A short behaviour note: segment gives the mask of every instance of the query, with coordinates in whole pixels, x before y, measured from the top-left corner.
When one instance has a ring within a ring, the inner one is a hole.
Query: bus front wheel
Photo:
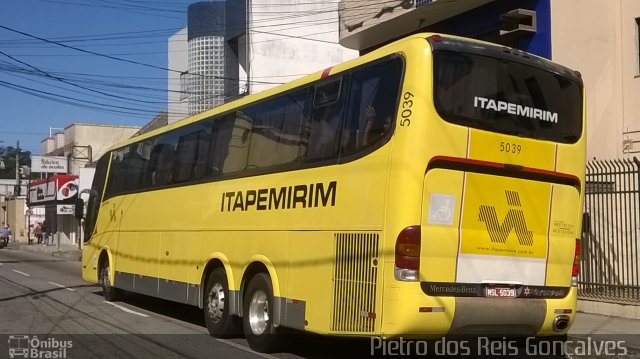
[[[110,268],[108,263],[108,259],[106,259],[101,266],[100,273],[100,283],[102,287],[103,293],[105,300],[110,302],[119,300],[122,294],[121,290],[112,286],[111,287],[110,274]]]
[[[230,315],[229,310],[230,301],[227,277],[225,271],[221,268],[217,268],[212,271],[207,280],[204,307],[204,314],[206,326],[211,336],[218,337],[229,337],[239,334],[238,325],[239,318],[234,316]]]
[[[251,349],[260,352],[274,352],[281,348],[282,342],[278,334],[277,328],[273,324],[273,317],[274,299],[271,281],[268,275],[264,273],[259,273],[252,278],[246,289],[244,298],[243,325],[246,339]]]

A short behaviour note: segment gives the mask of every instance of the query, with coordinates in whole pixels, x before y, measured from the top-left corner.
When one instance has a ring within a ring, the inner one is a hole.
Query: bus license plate
[[[488,297],[514,298],[516,297],[516,289],[514,288],[505,288],[495,287],[485,288],[485,296]]]

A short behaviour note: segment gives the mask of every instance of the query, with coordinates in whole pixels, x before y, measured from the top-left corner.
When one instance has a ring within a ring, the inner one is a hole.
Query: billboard
[[[43,156],[31,155],[31,172],[44,173],[67,173],[67,158],[63,156]]]
[[[32,182],[29,186],[29,201],[30,205],[45,204],[48,202],[69,200],[78,193],[78,176],[70,175],[57,175],[45,179]]]

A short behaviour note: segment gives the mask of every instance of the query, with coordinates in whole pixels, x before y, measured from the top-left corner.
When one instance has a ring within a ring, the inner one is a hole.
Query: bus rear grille
[[[336,244],[335,263],[333,277],[333,287],[334,293],[333,314],[331,330],[335,332],[350,333],[371,333],[375,331],[376,311],[376,287],[378,272],[378,253],[379,235],[374,233],[335,233]]]

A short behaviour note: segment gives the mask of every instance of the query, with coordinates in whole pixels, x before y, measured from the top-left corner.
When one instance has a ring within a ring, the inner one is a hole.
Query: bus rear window
[[[582,130],[582,84],[549,71],[525,64],[487,56],[449,51],[434,51],[434,92],[436,109],[441,117],[447,121],[466,126],[508,134],[565,143],[575,143],[580,137]]]

